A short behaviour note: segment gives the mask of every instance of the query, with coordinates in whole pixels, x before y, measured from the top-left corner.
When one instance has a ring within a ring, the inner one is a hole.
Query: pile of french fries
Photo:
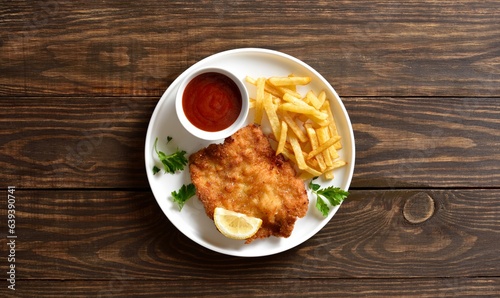
[[[322,91],[317,95],[310,89],[304,96],[297,91],[297,86],[307,86],[311,81],[311,77],[290,76],[286,77],[254,78],[247,76],[246,81],[256,87],[256,97],[250,99],[250,107],[255,110],[254,122],[260,125],[265,115],[269,119],[272,131],[272,137],[277,143],[276,154],[282,154],[298,166],[300,177],[305,180],[323,175],[324,179],[334,179],[334,169],[344,166],[346,162],[340,159],[337,151],[341,149],[342,145],[331,109],[330,102],[326,97],[326,93]]]

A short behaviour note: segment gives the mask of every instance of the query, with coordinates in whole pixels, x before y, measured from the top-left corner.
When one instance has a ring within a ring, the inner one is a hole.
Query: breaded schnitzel
[[[308,197],[303,180],[296,177],[296,173],[291,163],[287,161],[280,155],[276,156],[267,138],[258,125],[252,124],[237,131],[233,136],[226,138],[223,144],[212,144],[191,155],[189,159],[189,167],[192,181],[196,188],[198,196],[205,208],[206,213],[212,220],[215,207],[220,207],[251,216],[261,218],[263,222],[261,227],[255,235],[245,241],[249,243],[258,238],[263,238],[271,236],[286,237],[290,236],[297,218],[304,217],[308,208]]]

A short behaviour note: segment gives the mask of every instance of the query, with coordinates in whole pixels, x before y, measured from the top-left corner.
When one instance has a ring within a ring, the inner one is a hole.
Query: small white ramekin
[[[194,136],[201,139],[212,141],[224,139],[235,133],[239,128],[243,127],[246,122],[249,110],[249,97],[248,92],[243,81],[230,72],[221,68],[207,67],[208,68],[196,69],[189,73],[180,83],[176,96],[175,109],[176,107],[176,113],[181,123],[186,130]],[[239,115],[232,125],[231,125],[225,129],[218,131],[206,131],[199,128],[194,125],[189,121],[184,112],[182,103],[184,91],[189,82],[196,77],[204,73],[209,73],[212,72],[219,73],[231,78],[237,86],[241,94],[242,102],[242,107]]]

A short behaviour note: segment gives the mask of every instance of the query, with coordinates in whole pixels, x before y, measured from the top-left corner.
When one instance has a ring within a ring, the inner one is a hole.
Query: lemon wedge
[[[214,222],[218,230],[225,236],[232,239],[236,239],[240,240],[247,239],[251,237],[257,233],[262,224],[262,220],[259,218],[253,217],[240,213],[228,210],[220,207],[216,207],[214,211]]]

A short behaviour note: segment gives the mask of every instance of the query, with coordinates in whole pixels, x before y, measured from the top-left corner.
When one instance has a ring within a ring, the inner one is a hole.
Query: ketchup
[[[209,72],[198,75],[188,83],[185,89],[182,100],[182,104],[184,112],[188,120],[195,126],[202,130],[213,132],[222,130],[230,126],[235,122],[239,115],[242,107],[242,98],[239,88],[233,80],[222,74],[214,72]]]

